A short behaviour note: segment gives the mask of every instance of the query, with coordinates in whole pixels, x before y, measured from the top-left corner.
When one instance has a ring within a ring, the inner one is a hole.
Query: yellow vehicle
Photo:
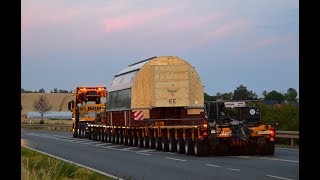
[[[73,95],[74,99],[68,103],[68,108],[72,113],[72,117],[73,123],[72,127],[73,131],[73,136],[83,138],[87,136],[88,125],[93,123],[97,117],[101,112],[105,111],[106,105],[106,97],[107,93],[106,91],[106,87],[100,86],[83,86],[79,87],[76,87],[76,89]]]

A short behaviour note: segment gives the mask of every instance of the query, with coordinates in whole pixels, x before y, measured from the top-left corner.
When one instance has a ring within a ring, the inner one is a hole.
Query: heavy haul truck
[[[74,97],[72,101],[68,102],[68,108],[72,113],[72,118],[73,122],[72,126],[73,134],[74,137],[85,137],[85,134],[89,135],[88,134],[88,124],[92,124],[97,117],[101,112],[105,111],[106,103],[106,87],[100,86],[80,86],[75,88],[75,90],[73,94]]]
[[[194,67],[184,60],[174,56],[161,56],[159,57],[153,57],[130,65],[115,75],[108,89],[107,96],[106,110],[98,113],[95,120],[79,126],[80,138],[88,137],[93,140],[126,145],[187,154],[204,155],[215,154],[220,151],[225,152],[228,146],[233,146],[238,143],[239,139],[232,134],[238,133],[237,128],[222,125],[220,120],[222,116],[223,111],[218,109],[223,107],[214,102],[205,105],[203,86],[199,77]],[[240,140],[245,142],[241,145],[249,148],[246,149],[255,150],[259,147],[252,144],[258,144],[252,133],[249,138]],[[227,128],[231,134],[229,137],[224,135]],[[214,106],[216,111],[211,111]],[[213,119],[211,115],[216,115]],[[234,127],[240,127],[239,124]],[[261,132],[265,127],[263,125]]]

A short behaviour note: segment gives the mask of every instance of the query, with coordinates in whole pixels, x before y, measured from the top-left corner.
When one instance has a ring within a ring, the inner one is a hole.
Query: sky
[[[177,56],[194,66],[201,79],[205,92],[210,95],[232,92],[239,86],[243,85],[261,97],[263,91],[269,92],[273,90],[284,94],[289,88],[295,88],[299,93],[299,0],[230,0],[226,1],[216,0],[165,0],[159,1],[137,0],[89,0],[21,0],[21,88],[34,91],[43,88],[48,93],[55,88],[65,90],[74,90],[76,86],[87,85],[91,86],[98,85],[109,86],[115,74],[125,68],[130,64],[155,56]]]

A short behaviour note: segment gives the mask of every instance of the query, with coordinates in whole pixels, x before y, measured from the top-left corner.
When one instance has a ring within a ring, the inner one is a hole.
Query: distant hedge
[[[278,130],[291,131],[298,131],[299,129],[299,107],[291,104],[286,104],[270,105],[260,104],[261,112],[261,119],[263,123],[272,123],[270,124],[278,123]]]

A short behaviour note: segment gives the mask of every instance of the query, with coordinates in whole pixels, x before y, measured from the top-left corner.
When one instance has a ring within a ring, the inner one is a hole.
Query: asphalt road
[[[45,152],[58,157],[98,170],[123,179],[152,180],[177,180],[181,179],[186,180],[194,180],[198,179],[205,180],[219,179],[228,180],[235,179],[239,180],[274,179],[296,180],[299,179],[299,149],[276,148],[274,156],[219,156],[199,157],[168,152],[157,151],[153,149],[149,149],[133,147],[83,139],[73,138],[71,132],[44,131],[40,130],[21,129],[21,145]]]

